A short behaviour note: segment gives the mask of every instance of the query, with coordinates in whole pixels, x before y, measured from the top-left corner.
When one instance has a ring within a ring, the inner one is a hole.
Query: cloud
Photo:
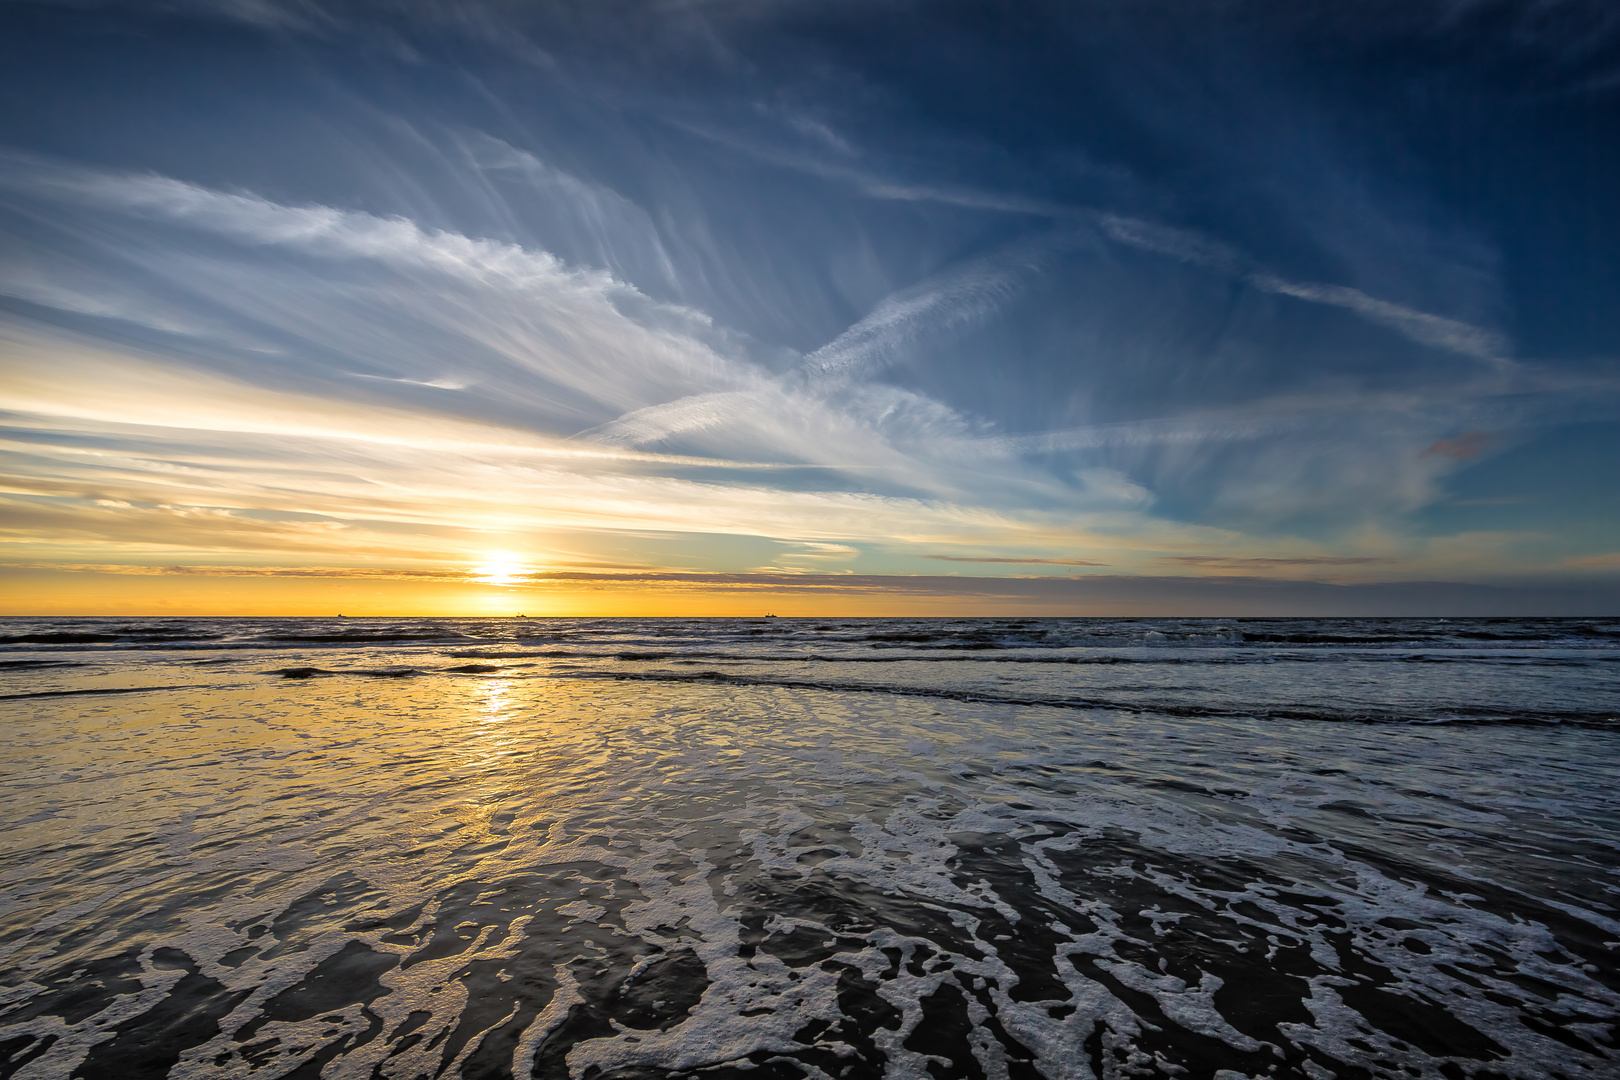
[[[735,426],[740,417],[757,412],[767,399],[778,397],[769,388],[699,394],[629,412],[607,423],[579,433],[578,438],[616,446],[634,447],[661,441],[675,435],[711,428]]]
[[[1507,367],[1510,344],[1502,333],[1423,312],[1372,297],[1355,289],[1343,286],[1290,282],[1269,274],[1254,274],[1247,279],[1261,290],[1351,311],[1370,322],[1392,329],[1418,343],[1484,361],[1495,367]]]
[[[1080,205],[1060,203],[1013,194],[897,181],[847,164],[770,148],[705,129],[704,134],[748,153],[768,156],[773,162],[850,183],[872,197],[1050,218],[1070,228],[1089,223],[1114,242],[1165,256],[1242,281],[1261,291],[1344,310],[1426,346],[1473,358],[1500,370],[1511,363],[1512,344],[1502,332],[1386,300],[1345,285],[1292,280],[1268,269],[1239,248],[1195,231]],[[864,340],[913,314],[916,305],[951,300],[944,291],[936,295],[896,296],[812,357],[811,362],[832,370],[882,354]],[[993,291],[997,283],[992,275],[984,282]],[[964,280],[966,293],[973,284]]]
[[[110,174],[80,171],[59,173],[53,178],[61,188],[96,203],[179,222],[249,243],[296,248],[323,256],[373,259],[404,267],[427,269],[483,285],[520,289],[566,284],[578,288],[599,290],[614,284],[604,272],[566,267],[551,254],[526,250],[514,244],[464,236],[441,230],[425,230],[403,217],[383,217],[325,206],[287,206],[253,195],[226,193],[162,176]]]
[[[124,576],[245,577],[428,581],[460,582],[476,580],[477,575],[469,571],[459,571],[394,567],[236,565],[220,563],[204,563],[185,565],[151,565],[127,562],[111,563],[28,562],[0,562],[0,566],[7,570],[78,574],[102,574]]]
[[[945,335],[994,314],[1018,290],[1021,279],[1039,271],[1061,239],[1045,235],[1036,240],[1015,243],[990,255],[964,262],[887,297],[870,312],[831,341],[805,356],[804,366],[814,379],[845,379],[874,375],[904,347],[926,337]]]
[[[1077,567],[1100,567],[1108,564],[1087,560],[1026,557],[993,557],[989,556],[973,557],[941,555],[925,555],[924,558],[935,561],[981,564],[1043,565]]]
[[[1231,277],[1240,279],[1262,291],[1349,311],[1372,323],[1392,330],[1417,343],[1483,361],[1497,369],[1510,365],[1511,344],[1502,333],[1373,297],[1349,286],[1292,281],[1260,267],[1253,259],[1233,247],[1191,231],[1105,213],[1098,219],[1103,234],[1122,244],[1163,255]]]
[[[489,134],[477,130],[454,133],[453,144],[477,172],[485,198],[502,207],[504,216],[573,264],[604,268],[621,281],[634,282],[643,289],[653,286],[678,295],[683,285],[673,255],[648,211],[605,183],[580,177]],[[503,191],[517,201],[515,206],[506,202]]]
[[[422,228],[408,219],[319,206],[286,206],[252,195],[221,192],[164,177],[114,174],[13,159],[0,174],[0,184],[57,202],[67,201],[193,229],[233,243],[226,253],[205,253],[168,232],[156,253],[121,250],[170,293],[179,289],[259,330],[257,336],[275,341],[289,363],[255,369],[256,377],[282,379],[303,374],[330,383],[329,356],[347,352],[349,371],[407,384],[443,383],[447,349],[453,350],[456,383],[479,389],[496,413],[524,404],[544,427],[579,429],[579,419],[599,420],[707,385],[715,389],[756,383],[760,374],[740,343],[694,309],[654,300],[602,269],[569,265],[548,253],[505,242]],[[254,256],[257,250],[314,260],[297,266]]]
[[[1181,555],[1177,556],[1163,556],[1157,561],[1201,569],[1253,573],[1265,571],[1343,567],[1360,567],[1393,564],[1396,560],[1387,557],[1353,556],[1256,557]]]
[[[843,561],[858,555],[858,549],[849,545],[823,542],[797,542],[795,546],[796,550],[783,554],[783,558]]]
[[[698,311],[653,301],[603,270],[567,265],[553,255],[512,244],[419,227],[412,221],[320,206],[284,206],[256,196],[220,192],[167,178],[118,176],[71,169],[22,169],[25,184],[182,225],[253,246],[300,252],[332,265],[356,260],[408,274],[426,273],[461,283],[466,295],[440,290],[419,300],[409,318],[469,341],[506,371],[458,359],[456,376],[448,378],[414,342],[401,341],[401,355],[421,354],[413,370],[353,372],[366,380],[425,389],[462,388],[490,399],[526,403],[547,428],[611,409],[617,416],[583,428],[582,440],[631,449],[680,439],[701,456],[889,471],[895,481],[938,494],[958,494],[960,479],[933,466],[933,460],[994,460],[1126,448],[1276,440],[1306,426],[1301,414],[1204,416],[1128,422],[1017,436],[978,435],[974,419],[922,393],[870,381],[904,351],[926,340],[943,339],[994,314],[1073,234],[1049,234],[956,266],[890,296],[839,336],[804,359],[805,381],[767,374]],[[1340,289],[1306,287],[1251,273],[1263,286],[1395,324],[1426,342],[1468,346],[1467,328]],[[1241,255],[1201,237],[1113,216],[1103,230],[1117,240],[1231,271],[1244,265]],[[1085,481],[1089,499],[1148,505],[1153,493],[1115,470],[1111,486]],[[326,343],[376,339],[377,323],[332,312]],[[543,168],[512,151],[511,159],[530,172]],[[193,283],[221,294],[220,281]],[[568,392],[561,395],[540,389],[548,382]]]
[[[354,370],[353,377],[403,386],[514,394],[555,415],[541,418],[554,428],[568,422],[558,407],[573,398],[575,416],[589,408],[620,413],[616,418],[584,428],[582,439],[628,448],[705,430],[730,433],[734,450],[842,466],[871,466],[873,456],[918,482],[926,471],[894,451],[882,427],[929,435],[963,428],[957,413],[924,396],[890,387],[866,388],[846,401],[832,400],[828,391],[769,376],[722,330],[693,309],[655,301],[602,270],[572,266],[543,251],[418,226],[412,221],[320,206],[286,206],[252,195],[221,192],[159,176],[122,176],[15,159],[5,180],[16,187],[182,225],[255,247],[293,251],[316,258],[337,276],[336,289],[310,290],[311,281],[265,276],[264,266],[215,266],[203,277],[185,255],[162,269],[185,274],[186,286],[226,304],[241,305],[244,292],[253,296],[256,316],[275,303],[300,307],[307,345],[372,351],[393,336],[399,359],[421,358],[406,371]],[[986,313],[1039,254],[1026,246],[963,266],[896,297],[806,362],[815,383],[837,368],[844,383],[908,340],[949,331]],[[462,291],[391,278],[390,287],[419,293],[405,318],[384,322],[353,309],[378,295],[371,285],[357,288],[355,262],[388,268],[394,275],[426,273],[458,283]],[[423,350],[421,335],[404,336],[412,322],[472,342],[477,351],[459,354],[453,378]],[[545,394],[536,379],[562,385],[570,395]],[[527,170],[541,167],[525,158],[516,159]]]
[[[645,529],[776,537],[822,546],[875,540],[994,537],[1047,525],[1041,517],[939,501],[855,492],[786,490],[768,483],[698,482],[675,475],[692,467],[747,469],[710,458],[646,454],[405,408],[366,407],[287,389],[272,390],[215,374],[174,370],[149,358],[83,345],[9,335],[6,354],[17,365],[9,384],[6,449],[12,452],[9,487],[31,502],[12,502],[6,528],[11,541],[193,549],[424,553],[440,559],[490,546],[480,535],[533,535],[558,528]],[[843,547],[811,546],[800,550],[827,555]],[[296,509],[299,521],[264,517]]]
[[[1587,571],[1620,571],[1620,552],[1609,552],[1592,555],[1567,558],[1563,565],[1571,569]]]
[[[958,453],[989,457],[1008,457],[1121,447],[1140,447],[1170,444],[1190,444],[1259,439],[1300,428],[1307,422],[1297,416],[1261,415],[1230,417],[1204,416],[1121,422],[1025,435],[994,436],[943,443],[940,448],[945,453]]]
[[[827,428],[856,425],[894,442],[957,437],[968,431],[971,423],[956,410],[920,393],[871,382],[892,362],[921,342],[943,339],[989,317],[1018,292],[1024,278],[1038,271],[1064,239],[1045,235],[1033,241],[1021,241],[984,256],[961,263],[886,297],[870,312],[826,344],[806,354],[797,369],[747,389],[693,395],[636,410],[580,434],[581,438],[626,446],[641,446],[692,432],[749,430],[781,449],[811,460],[828,461],[827,449],[840,450],[836,460],[849,462],[848,450],[860,448],[865,439],[828,443]]]
[[[689,305],[657,300],[605,266],[569,260],[539,247],[321,203],[293,205],[158,175],[117,173],[12,157],[0,164],[0,189],[73,237],[33,263],[53,268],[33,302],[94,320],[144,315],[147,329],[189,339],[184,347],[83,321],[6,332],[13,418],[19,489],[10,542],[179,558],[185,552],[298,552],[301,557],[467,559],[497,536],[538,536],[563,528],[768,538],[801,546],[737,564],[838,559],[861,569],[867,547],[956,563],[966,556],[929,554],[931,545],[1101,555],[1108,561],[988,554],[986,565],[1145,567],[1163,552],[1209,570],[1285,573],[1311,564],[1281,554],[1219,564],[1189,553],[1244,541],[1240,531],[1299,512],[1348,507],[1372,520],[1437,497],[1439,478],[1474,456],[1431,449],[1489,426],[1472,403],[1484,390],[1438,386],[1400,398],[1349,389],[1312,398],[1256,394],[1195,412],[1013,434],[990,403],[937,393],[953,365],[995,371],[1008,357],[951,353],[970,333],[993,324],[1096,237],[1073,220],[932,267],[793,365]],[[508,143],[457,135],[479,173],[519,176],[579,229],[578,246],[682,276],[652,217],[609,186],[565,173]],[[1317,304],[1338,307],[1456,349],[1470,348],[1469,327],[1355,293],[1267,278],[1234,247],[1138,219],[1105,218],[1103,235]],[[1179,508],[1152,514],[1176,468],[1203,479],[1223,527]],[[1107,357],[1073,375],[1103,385],[1129,362]],[[1150,395],[1113,403],[1124,412],[1160,407]],[[86,266],[123,266],[123,277],[96,277]],[[1523,391],[1524,371],[1492,392]]]
[[[993,192],[947,188],[889,180],[844,164],[771,151],[710,132],[706,133],[754,154],[764,153],[777,163],[852,183],[868,196],[1051,218],[1069,228],[1086,222],[1117,243],[1162,255],[1246,282],[1260,291],[1348,311],[1369,322],[1395,332],[1416,343],[1478,360],[1499,371],[1511,366],[1512,343],[1502,332],[1382,299],[1345,285],[1291,280],[1268,269],[1237,247],[1194,231],[1079,205],[1070,205]],[[963,312],[974,312],[976,302],[992,298],[1004,279],[991,272],[977,282],[963,273],[954,296],[951,289],[915,290],[915,295],[898,294],[811,357],[810,364],[832,373],[850,365],[882,359],[885,348],[892,348],[892,324],[904,324],[933,305],[956,301]]]
[[[1235,248],[1192,231],[1104,212],[1097,220],[1101,231],[1112,240],[1129,246],[1163,255],[1225,274],[1232,277],[1241,277],[1253,271],[1253,260]]]

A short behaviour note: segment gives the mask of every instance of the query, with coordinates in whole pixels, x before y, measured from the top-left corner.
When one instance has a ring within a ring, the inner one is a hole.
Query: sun
[[[493,552],[486,555],[483,561],[474,567],[474,580],[482,584],[498,586],[513,586],[519,584],[523,575],[528,572],[528,567],[511,554],[503,552]]]

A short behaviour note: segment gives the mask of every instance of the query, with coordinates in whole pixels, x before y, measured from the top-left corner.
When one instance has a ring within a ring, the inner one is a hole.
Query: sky
[[[1608,0],[910,2],[906,0],[0,0],[0,614],[1433,614],[1620,614],[1620,8]]]

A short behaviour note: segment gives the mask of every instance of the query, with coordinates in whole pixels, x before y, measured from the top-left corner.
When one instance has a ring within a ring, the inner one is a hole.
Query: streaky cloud
[[[1105,213],[1098,218],[1103,233],[1119,243],[1160,254],[1242,280],[1262,291],[1347,310],[1377,325],[1387,327],[1420,344],[1474,358],[1499,369],[1511,366],[1509,340],[1501,333],[1373,297],[1349,286],[1291,281],[1259,267],[1254,260],[1233,247],[1191,231]]]
[[[994,253],[965,262],[888,297],[839,336],[806,356],[803,366],[813,379],[846,379],[875,374],[903,346],[931,335],[946,333],[994,314],[1018,289],[1022,279],[1039,272],[1063,238],[1044,235],[1033,240],[1020,241]]]

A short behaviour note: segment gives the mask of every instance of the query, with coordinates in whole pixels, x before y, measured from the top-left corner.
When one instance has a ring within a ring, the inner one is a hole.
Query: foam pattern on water
[[[1613,788],[1620,736],[1610,730],[1337,725],[986,704],[805,689],[524,677],[496,672],[412,679],[288,678],[252,671],[164,694],[17,699],[7,704],[10,747],[0,802],[9,821],[1,925],[0,1072],[15,1077],[644,1077],[648,1076],[985,1077],[1613,1077],[1620,1069],[1613,1028],[1620,1013],[1620,807]]]

